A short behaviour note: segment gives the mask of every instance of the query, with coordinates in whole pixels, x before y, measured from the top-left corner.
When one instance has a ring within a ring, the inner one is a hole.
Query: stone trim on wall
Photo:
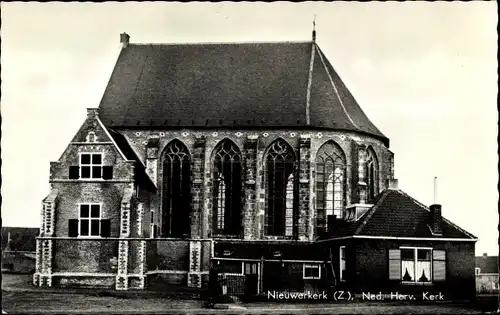
[[[243,154],[244,158],[244,166],[245,174],[243,187],[244,193],[244,199],[242,220],[243,238],[249,240],[255,238],[256,235],[255,230],[255,221],[257,204],[256,197],[256,185],[257,163],[257,137],[248,136],[244,146],[244,150]]]
[[[367,189],[365,169],[366,156],[367,152],[367,147],[364,145],[358,145],[358,181],[356,184],[358,193],[359,203],[363,204],[367,202]]]
[[[201,241],[190,241],[189,246],[189,271],[187,280],[189,287],[194,287],[201,288],[202,284],[201,277],[199,276],[201,271]]]
[[[137,203],[137,226],[137,234],[140,238],[143,234],[143,222],[145,213],[144,208],[144,203],[138,202],[140,203]]]
[[[33,284],[37,286],[45,286],[52,287],[52,271],[53,249],[53,240],[42,240],[37,238],[36,243],[36,258],[35,273],[33,277]],[[58,195],[58,190],[54,189],[50,193],[42,202],[40,236],[44,236],[53,237],[55,232],[55,217],[56,203]]]
[[[308,240],[310,221],[310,206],[309,202],[310,196],[310,192],[311,152],[310,154],[311,141],[310,137],[301,136],[299,142],[299,176],[298,211],[298,240]]]
[[[201,238],[202,210],[204,205],[203,201],[204,193],[204,172],[205,150],[205,137],[201,136],[195,138],[194,148],[192,156],[192,184],[191,191],[192,197],[191,216],[191,238],[196,239]]]

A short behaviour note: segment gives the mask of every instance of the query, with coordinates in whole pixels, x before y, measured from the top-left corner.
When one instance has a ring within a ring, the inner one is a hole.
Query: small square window
[[[98,220],[91,220],[91,235],[94,236],[99,236],[100,234],[100,221]]]
[[[316,264],[304,264],[303,273],[303,279],[319,279],[321,278],[320,265]]]
[[[225,273],[242,274],[243,272],[242,267],[242,262],[240,261],[229,261],[223,260],[225,261],[220,261],[219,266],[219,268],[220,272]]]
[[[100,216],[100,205],[91,205],[91,217],[94,218],[99,218]]]
[[[417,259],[420,261],[430,261],[431,259],[431,250],[427,249],[418,249],[417,252]]]
[[[102,153],[85,153],[81,154],[80,161],[80,178],[87,179],[101,179],[103,174],[102,173],[103,166],[102,163]]]
[[[100,166],[93,166],[92,169],[92,178],[102,178],[102,167]]]
[[[91,178],[91,167],[89,166],[81,166],[81,178]]]
[[[413,249],[401,249],[401,260],[414,260],[415,250]]]
[[[92,157],[92,164],[101,164],[102,158],[101,154],[93,154]]]
[[[84,218],[88,218],[89,216],[89,205],[81,205],[80,208],[80,217]]]
[[[89,154],[82,154],[81,157],[81,164],[90,164],[91,160],[91,155]]]
[[[89,234],[89,220],[87,219],[81,219],[80,222],[80,235],[84,236],[88,236]]]

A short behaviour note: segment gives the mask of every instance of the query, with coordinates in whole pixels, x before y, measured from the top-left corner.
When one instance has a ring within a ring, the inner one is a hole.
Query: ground
[[[85,313],[90,314],[99,313],[142,314],[186,313],[199,314],[232,314],[237,313],[254,314],[280,314],[284,312],[288,314],[310,314],[314,313],[343,314],[349,313],[362,314],[403,314],[407,313],[418,314],[478,314],[497,310],[496,297],[482,298],[475,303],[458,302],[454,303],[415,304],[405,303],[378,303],[356,302],[310,304],[296,303],[291,304],[271,302],[230,304],[228,309],[208,309],[203,307],[203,301],[196,299],[170,298],[162,296],[130,295],[115,296],[111,294],[99,294],[56,290],[44,291],[26,287],[26,283],[30,280],[29,276],[4,274],[2,278],[2,310],[9,314],[45,313]]]

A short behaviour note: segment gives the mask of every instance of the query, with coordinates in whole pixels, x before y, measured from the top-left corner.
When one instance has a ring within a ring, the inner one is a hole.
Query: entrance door
[[[265,261],[263,269],[263,290],[264,292],[276,290],[282,292],[289,290],[289,279],[288,264],[280,262],[269,262]]]
[[[245,296],[249,297],[257,295],[258,291],[258,262],[244,262],[245,287]]]

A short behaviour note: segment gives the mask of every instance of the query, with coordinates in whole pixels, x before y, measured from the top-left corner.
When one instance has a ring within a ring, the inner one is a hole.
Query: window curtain
[[[430,281],[431,269],[431,262],[429,261],[417,261],[416,266],[416,276],[417,282],[428,282]]]
[[[415,281],[414,274],[415,276],[415,263],[413,260],[409,261],[402,260],[402,280],[405,281]]]

